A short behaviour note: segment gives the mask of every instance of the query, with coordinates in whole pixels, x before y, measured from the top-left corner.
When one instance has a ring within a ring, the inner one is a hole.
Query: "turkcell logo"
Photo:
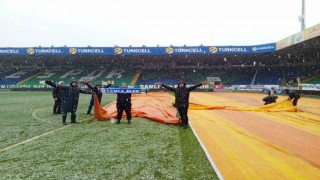
[[[174,51],[174,49],[172,48],[165,48],[166,53],[168,54],[172,54]]]
[[[120,55],[123,54],[152,54],[151,50],[147,48],[122,48],[118,47],[120,48],[114,48],[115,55],[116,54]]]
[[[206,53],[203,49],[199,48],[173,48],[174,53],[192,53],[190,54],[195,53],[204,53],[202,54]]]
[[[44,49],[36,48],[28,48],[27,50],[27,54],[31,54],[29,55],[36,54],[61,54],[64,52],[60,49],[57,49],[53,48],[55,49],[49,48]]]
[[[123,53],[130,54],[151,54],[151,53],[150,49],[143,48],[139,49],[141,48],[133,48],[135,49],[131,48],[122,48],[123,52]]]
[[[19,50],[17,49],[0,49],[0,54],[20,54]]]
[[[248,52],[247,48],[243,47],[219,47],[218,50],[218,52],[232,53],[235,52],[235,53],[240,52]]]
[[[31,55],[35,53],[35,50],[32,48],[28,48],[26,51],[27,53]]]
[[[69,53],[72,54],[78,54],[76,53],[81,54],[103,54],[105,53],[103,49],[101,48],[69,48]]]
[[[257,46],[253,46],[252,48],[252,52],[270,52],[275,50],[276,49],[275,45],[269,44],[271,45]]]
[[[76,54],[77,52],[77,48],[69,48],[69,53],[72,54]]]

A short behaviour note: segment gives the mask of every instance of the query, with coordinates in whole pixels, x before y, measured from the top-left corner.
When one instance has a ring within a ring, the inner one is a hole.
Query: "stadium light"
[[[301,22],[301,32],[305,30],[306,29],[305,20],[305,0],[302,0],[302,12],[301,16],[298,16],[299,22]]]

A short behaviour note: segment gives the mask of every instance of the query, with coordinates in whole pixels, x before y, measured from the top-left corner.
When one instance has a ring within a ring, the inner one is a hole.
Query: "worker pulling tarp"
[[[131,99],[132,105],[131,113],[133,117],[138,117],[147,118],[159,122],[171,124],[175,124],[179,123],[179,119],[176,117],[177,109],[170,103],[173,97],[169,94],[164,92],[158,92],[160,93],[138,94],[133,94]],[[264,106],[256,107],[244,107],[222,106],[211,106],[192,103],[189,104],[189,110],[225,110],[248,111],[276,112],[296,112],[297,108],[292,105],[291,101],[285,100],[284,101],[270,104]],[[105,106],[101,107],[96,96],[95,95],[94,110],[94,115],[97,120],[102,121],[109,120],[117,117],[116,101],[112,102]]]

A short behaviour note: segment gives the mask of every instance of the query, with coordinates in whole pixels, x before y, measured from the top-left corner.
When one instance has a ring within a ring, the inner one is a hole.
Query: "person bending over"
[[[288,90],[290,89],[286,89],[284,90],[287,95],[289,96],[288,99],[288,100],[292,100],[292,102],[293,106],[297,106],[297,103],[300,98],[301,98],[300,94],[297,93],[293,91]]]

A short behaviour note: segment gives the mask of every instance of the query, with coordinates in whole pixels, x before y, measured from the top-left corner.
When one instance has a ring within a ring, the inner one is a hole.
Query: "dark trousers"
[[[188,123],[188,114],[187,116],[188,112],[188,107],[180,107],[178,108],[177,108],[181,118],[182,122],[182,124],[187,125]]]
[[[64,112],[63,111],[62,116],[67,116],[67,113],[69,112]],[[71,115],[76,115],[76,112],[71,112],[70,111]]]
[[[61,108],[61,99],[57,99],[57,101],[56,99],[53,107],[53,113],[60,113],[60,108],[61,110],[60,106]]]
[[[292,102],[293,104],[293,106],[297,106],[298,99],[300,99],[300,97],[298,98],[294,98]]]
[[[94,98],[91,98],[89,106],[87,112],[88,113],[90,114],[93,106],[94,106]],[[99,103],[101,104],[101,99],[99,99]]]
[[[131,119],[131,103],[119,104],[117,102],[117,120],[120,121],[122,117],[123,111],[125,111],[127,118],[128,121],[132,120]]]

